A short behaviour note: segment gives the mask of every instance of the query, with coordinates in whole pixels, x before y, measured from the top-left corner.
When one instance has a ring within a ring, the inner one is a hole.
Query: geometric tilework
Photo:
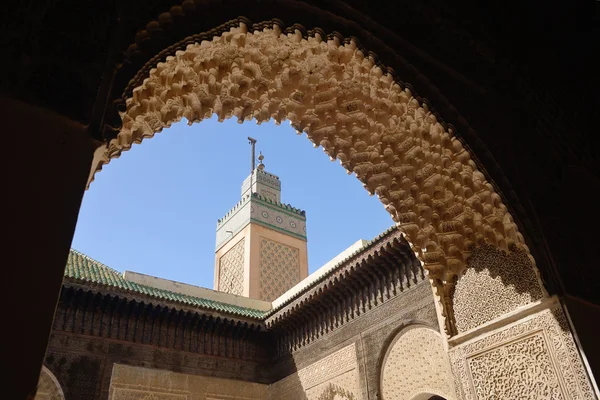
[[[217,290],[237,295],[243,295],[244,285],[244,248],[245,238],[243,238],[224,255],[219,259],[219,286]]]
[[[299,249],[284,245],[280,243],[267,239],[261,238],[260,245],[260,300],[273,301],[300,281],[299,266]]]

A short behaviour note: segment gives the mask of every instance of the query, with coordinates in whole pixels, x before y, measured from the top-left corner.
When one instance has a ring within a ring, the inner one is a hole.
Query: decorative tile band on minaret
[[[244,296],[270,301],[274,299],[308,275],[307,255],[306,216],[305,212],[290,205],[281,203],[281,182],[278,176],[265,171],[264,158],[261,151],[258,157],[258,166],[254,163],[256,139],[248,137],[251,148],[251,173],[242,183],[241,199],[224,217],[218,220],[216,234],[215,289],[227,292],[233,291]],[[239,282],[243,282],[241,292]]]

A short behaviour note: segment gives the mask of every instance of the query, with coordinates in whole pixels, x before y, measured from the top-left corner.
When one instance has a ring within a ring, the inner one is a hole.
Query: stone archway
[[[380,391],[382,400],[424,400],[441,398],[450,399],[456,398],[452,374],[450,365],[441,335],[432,329],[421,325],[411,325],[398,332],[389,345],[383,358],[380,374]]]
[[[446,331],[450,335],[456,334],[452,299],[456,282],[467,266],[467,259],[476,246],[489,244],[505,251],[520,248],[532,260],[523,238],[501,199],[454,134],[434,115],[426,104],[418,101],[407,87],[403,87],[361,50],[354,41],[342,43],[335,38],[325,41],[320,33],[304,39],[300,33],[283,34],[278,26],[251,33],[243,23],[210,41],[189,44],[184,51],[178,51],[150,70],[149,77],[133,92],[121,114],[122,130],[108,145],[97,149],[88,184],[103,165],[138,143],[185,117],[191,124],[216,113],[220,121],[234,116],[240,122],[254,118],[258,123],[272,119],[279,123],[287,119],[298,132],[305,132],[316,147],[321,145],[332,160],[338,159],[349,174],[353,171],[371,195],[377,195],[395,221],[406,235],[419,259],[423,262],[442,305]]]
[[[34,400],[64,400],[65,398],[63,391],[58,381],[54,375],[44,365],[41,371],[36,395]]]

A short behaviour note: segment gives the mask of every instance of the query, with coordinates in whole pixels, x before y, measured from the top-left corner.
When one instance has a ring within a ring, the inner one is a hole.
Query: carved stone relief
[[[361,51],[354,42],[341,43],[335,39],[324,41],[319,34],[305,39],[299,34],[281,34],[278,26],[262,31],[250,32],[242,25],[211,40],[191,44],[151,70],[148,79],[135,89],[122,114],[123,127],[117,138],[111,141],[107,149],[97,152],[90,178],[105,164],[131,147],[183,118],[193,123],[217,113],[219,120],[234,117],[241,121],[252,119],[262,122],[273,118],[279,123],[287,119],[297,131],[304,131],[315,145],[320,145],[332,159],[338,159],[349,172],[354,172],[371,194],[376,194],[411,242],[413,249],[424,263],[434,286],[441,297],[448,334],[456,333],[451,310],[451,294],[455,280],[466,267],[466,259],[477,244],[489,243],[507,251],[514,244],[528,251],[523,239],[501,199],[454,134],[437,120],[430,110]]]
[[[449,353],[457,384],[461,386],[462,396],[465,400],[486,398],[499,399],[580,399],[591,400],[596,398],[577,350],[566,320],[560,307],[548,309],[506,328],[493,333],[480,340],[463,344],[451,349]]]
[[[275,383],[270,386],[271,399],[305,399],[316,400],[333,395],[332,399],[358,399],[359,387],[358,367],[355,344],[352,344],[322,359]],[[339,393],[335,392],[331,387],[342,387],[346,391]]]
[[[272,301],[291,288],[300,281],[300,272],[299,249],[288,246],[265,238],[261,238],[260,243],[259,257],[260,263],[259,269],[260,273],[260,300]]]
[[[34,400],[65,400],[64,394],[60,385],[58,381],[54,375],[44,366],[41,371],[36,395]]]
[[[239,242],[232,247],[229,251],[220,258],[219,263],[219,291],[225,292],[237,295],[243,295],[244,285],[244,254],[245,238],[242,238]]]
[[[468,268],[463,276],[457,281],[454,297],[454,314],[458,332],[462,332],[472,329],[501,316],[519,307],[540,299],[544,296],[543,290],[535,269],[527,255],[522,251],[516,251],[509,253],[504,252],[488,244],[474,250],[468,260]]]
[[[408,400],[421,393],[425,392],[440,395],[449,400],[455,398],[452,376],[447,355],[440,335],[432,329],[416,325],[408,327],[399,333],[396,339],[392,342],[384,360],[381,373],[381,399],[385,400],[404,399]]]

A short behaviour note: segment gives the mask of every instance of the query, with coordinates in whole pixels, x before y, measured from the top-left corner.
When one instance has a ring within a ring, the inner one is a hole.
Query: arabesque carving
[[[452,296],[455,282],[466,267],[466,260],[475,245],[489,243],[507,251],[514,245],[527,249],[523,239],[500,197],[451,130],[445,128],[425,104],[419,102],[408,88],[404,88],[359,49],[355,42],[342,43],[336,38],[325,41],[319,33],[304,39],[300,33],[283,35],[278,26],[260,31],[250,32],[243,23],[211,41],[191,44],[155,67],[142,85],[134,89],[121,114],[123,125],[119,135],[109,143],[106,149],[97,151],[90,181],[96,171],[136,143],[185,118],[190,124],[217,114],[220,121],[234,116],[239,121],[254,119],[259,123],[273,119],[278,123],[287,119],[297,131],[306,133],[315,146],[321,146],[331,159],[338,159],[349,173],[354,172],[370,194],[377,195],[406,236],[427,270],[443,306],[448,334],[456,333],[452,313]]]
[[[544,297],[543,287],[530,260],[523,251],[514,251],[510,253],[505,253],[490,245],[479,247],[473,251],[468,261],[468,269],[457,282],[453,300],[453,307],[456,326],[458,332],[464,332],[482,325],[514,310]]]
[[[468,342],[450,350],[449,355],[457,386],[462,388],[461,398],[468,400],[483,398],[493,398],[510,399],[514,398],[533,399],[546,398],[559,399],[563,398],[589,400],[596,398],[570,331],[565,316],[559,306],[555,305],[553,309],[547,309],[532,317],[507,328],[486,336],[480,340]]]

